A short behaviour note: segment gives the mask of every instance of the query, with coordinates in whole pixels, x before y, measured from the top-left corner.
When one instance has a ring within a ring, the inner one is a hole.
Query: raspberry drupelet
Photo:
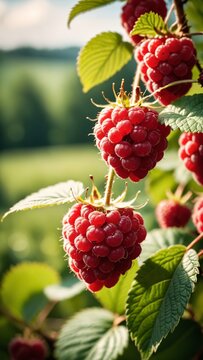
[[[156,210],[156,217],[159,224],[161,228],[176,227],[183,227],[187,224],[191,217],[191,210],[185,205],[179,203],[179,202],[172,199],[167,199],[163,200],[157,205]]]
[[[155,13],[157,13],[164,19],[167,13],[167,8],[164,0],[128,0],[126,4],[123,6],[121,16],[121,22],[123,26],[126,30],[129,35],[137,19],[143,14],[152,11]],[[132,43],[136,45],[137,44],[143,39],[143,37],[138,35],[132,35],[131,38]]]
[[[198,232],[199,233],[203,233],[203,196],[200,196],[197,200],[193,209],[192,218],[194,224]]]
[[[163,125],[158,122],[158,112],[143,106],[133,106],[128,108],[119,106],[108,106],[101,111],[98,117],[98,122],[94,129],[94,133],[96,140],[96,144],[101,152],[101,155],[107,164],[113,168],[118,176],[124,179],[129,178],[132,182],[137,182],[144,178],[150,170],[154,168],[157,162],[161,160],[167,147],[167,139],[166,139],[170,132],[170,127]]]
[[[173,82],[183,80],[192,80],[192,69],[196,62],[196,51],[192,40],[186,37],[178,38],[170,36],[166,37],[163,37],[145,40],[137,48],[135,55],[136,60],[140,65],[140,69],[143,82],[146,83],[147,88],[151,93]],[[187,93],[191,87],[191,83],[185,83],[172,86],[158,92],[154,96],[162,105],[167,105]]]
[[[69,265],[72,271],[76,274],[78,278],[84,281],[88,289],[93,292],[99,291],[103,287],[111,288],[117,283],[121,274],[125,274],[132,266],[132,261],[140,255],[141,251],[141,242],[146,238],[146,231],[142,216],[131,208],[126,208],[110,210],[104,210],[104,208],[98,208],[90,204],[76,203],[63,218],[63,233],[64,249],[69,257]]]
[[[190,133],[185,132],[183,133],[182,133],[179,139],[179,144],[180,146],[179,151],[179,155],[181,159],[184,163],[185,167],[192,173],[195,180],[197,182],[201,185],[203,185],[203,133]]]

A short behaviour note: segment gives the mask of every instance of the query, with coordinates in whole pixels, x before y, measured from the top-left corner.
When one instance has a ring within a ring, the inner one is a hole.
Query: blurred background
[[[70,179],[82,181],[86,186],[90,186],[89,175],[93,174],[98,187],[103,191],[104,179],[107,169],[95,148],[92,133],[93,122],[86,118],[96,119],[98,109],[90,102],[91,97],[97,103],[104,103],[101,93],[102,89],[108,98],[113,100],[111,85],[115,81],[117,91],[124,76],[126,84],[126,90],[130,92],[135,69],[134,59],[109,81],[84,94],[76,72],[76,59],[81,46],[96,34],[102,31],[117,31],[126,37],[120,25],[121,2],[116,2],[112,5],[81,15],[72,22],[71,29],[66,28],[67,14],[76,1],[54,0],[0,0],[0,166],[0,216],[20,199],[41,188]],[[12,215],[0,225],[0,279],[11,266],[23,260],[43,261],[57,269],[64,278],[69,275],[60,240],[61,236],[61,219],[68,209],[67,205]],[[75,301],[67,307],[64,306],[61,313],[65,316],[74,311],[74,306],[83,307],[88,298],[87,293],[82,300]],[[149,205],[145,210],[145,219],[148,229],[154,226],[155,221]],[[139,189],[144,189],[144,183],[137,185],[129,184],[129,197]],[[193,5],[190,10],[191,16],[197,22],[193,29],[197,30],[203,16],[193,16]],[[116,180],[115,193],[123,187],[122,181]],[[0,317],[0,334],[6,323]],[[157,172],[151,182],[157,182]],[[144,190],[140,202],[146,198]],[[152,193],[160,195],[160,186],[158,186],[157,193]],[[167,178],[166,182],[170,184],[171,178]],[[200,54],[202,45],[199,41]]]

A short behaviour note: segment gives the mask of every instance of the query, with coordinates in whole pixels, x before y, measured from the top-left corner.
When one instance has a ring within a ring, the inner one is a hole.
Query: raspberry
[[[176,201],[172,199],[168,199],[160,202],[156,208],[156,217],[159,224],[161,228],[174,227],[184,227],[188,222],[191,216],[191,212],[189,208],[185,205],[183,205]]]
[[[47,354],[47,349],[45,344],[42,339],[36,338],[27,339],[19,336],[20,337],[13,338],[9,345],[9,352],[11,360],[43,360],[46,358]]]
[[[179,155],[185,166],[188,170],[192,172],[194,179],[201,185],[203,185],[203,133],[182,133],[179,139],[179,144],[180,146],[179,151]]]
[[[193,43],[191,39],[184,37],[179,39],[172,37],[165,37],[165,38],[146,40],[141,43],[141,45],[137,47],[136,54],[136,59],[140,65],[140,69],[143,82],[145,82],[147,87],[150,92],[153,92],[157,90],[161,87],[165,86],[175,81],[188,79],[192,79],[192,69],[196,61],[196,51]],[[154,94],[155,98],[163,105],[167,105],[187,93],[191,86],[191,84],[183,84],[175,85]],[[143,47],[144,49],[144,55],[143,52]]]
[[[112,287],[118,282],[120,275],[125,273],[132,266],[132,260],[136,258],[140,255],[141,249],[140,243],[146,238],[146,231],[143,219],[141,215],[130,208],[107,210],[101,207],[97,208],[92,205],[82,204],[79,208],[77,203],[69,211],[64,217],[63,222],[63,229],[64,251],[69,255],[69,266],[79,279],[84,281],[88,289],[93,292],[98,291],[103,287]],[[74,226],[72,220],[74,216]],[[81,234],[81,225],[82,229],[83,234]],[[77,219],[75,217],[77,212]]]
[[[195,226],[198,232],[201,233],[203,232],[203,197],[199,197],[197,200],[193,209],[192,215],[192,219]]]
[[[164,0],[128,0],[126,4],[123,6],[121,16],[121,21],[123,26],[126,30],[128,34],[129,34],[133,27],[137,19],[143,14],[152,11],[159,14],[163,18],[165,18],[167,11],[166,5]],[[130,38],[135,45],[139,43],[139,42],[144,38],[138,35],[134,35]]]
[[[164,153],[163,153],[167,146],[167,142],[166,138],[170,132],[170,128],[160,124],[158,121],[158,113],[145,107],[140,107],[136,106],[128,108],[124,108],[117,106],[111,111],[111,119],[115,126],[103,133],[103,138],[99,140],[97,137],[97,131],[94,131],[97,146],[101,151],[101,155],[105,162],[113,168],[118,176],[124,179],[129,178],[136,183],[147,175],[148,171],[155,167],[156,163],[163,157]],[[98,119],[102,118],[105,123],[105,119],[106,109],[101,111]],[[94,129],[97,129],[97,123]]]

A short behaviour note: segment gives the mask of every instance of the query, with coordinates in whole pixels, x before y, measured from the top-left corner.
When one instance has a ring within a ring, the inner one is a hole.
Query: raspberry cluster
[[[188,79],[192,79],[192,69],[196,62],[196,51],[192,40],[186,37],[179,38],[171,37],[161,37],[143,41],[137,49],[135,55],[136,59],[139,64],[143,82],[146,83],[147,88],[151,93],[175,81]],[[156,93],[154,96],[158,99],[161,104],[165,105],[169,104],[178,98],[186,94],[191,87],[190,83],[175,85]]]
[[[96,146],[100,149],[102,157],[108,165],[110,165],[115,171],[118,176],[124,179],[129,178],[133,181],[137,182],[145,177],[149,170],[153,169],[158,161],[162,159],[165,150],[167,146],[167,142],[166,138],[170,132],[170,128],[160,124],[158,121],[158,114],[156,111],[143,107],[130,107],[128,108],[116,106],[115,108],[109,106],[101,111],[98,117],[98,122],[94,129],[94,133],[96,140]]]
[[[45,344],[42,339],[37,338],[27,339],[19,336],[13,339],[12,340],[9,345],[9,349],[10,359],[13,360],[43,360],[46,358],[47,354],[47,349]]]
[[[176,227],[183,227],[187,224],[190,219],[191,215],[191,210],[185,205],[179,203],[179,202],[172,199],[167,199],[162,201],[157,205],[156,210],[156,217],[159,224],[161,228]]]
[[[185,133],[182,133],[179,139],[179,146],[180,144],[179,155],[180,157],[183,161],[185,166],[188,170],[192,172],[195,179],[199,184],[203,185],[203,133],[189,133],[183,132]]]
[[[201,233],[203,232],[203,197],[200,197],[196,202],[194,207],[193,210],[192,219],[195,226],[198,232]]]
[[[112,287],[118,282],[120,275],[129,270],[132,264],[132,260],[137,258],[140,255],[141,247],[140,243],[146,238],[146,231],[142,216],[138,213],[129,208],[110,210],[99,209],[89,204],[76,203],[65,216],[63,220],[63,230],[64,250],[69,256],[69,263],[70,267],[77,276],[86,283],[88,289],[93,292],[98,291],[104,286],[108,288]]]
[[[167,8],[164,0],[128,0],[126,4],[123,6],[121,16],[121,21],[122,25],[126,30],[129,35],[137,19],[143,14],[152,11],[159,14],[163,18],[165,18],[167,12]],[[139,43],[139,42],[144,38],[138,35],[134,35],[130,38],[135,45]]]

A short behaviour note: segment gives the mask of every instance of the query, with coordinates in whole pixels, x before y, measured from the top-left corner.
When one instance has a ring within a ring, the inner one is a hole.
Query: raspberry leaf
[[[203,94],[194,94],[196,95],[182,97],[181,99],[177,101],[173,104],[169,105],[162,110],[159,115],[159,119],[162,124],[168,125],[174,130],[179,129],[186,132],[203,132]]]
[[[167,32],[167,28],[162,17],[158,14],[151,11],[152,12],[146,13],[145,13],[139,17],[130,33],[131,37],[133,35],[152,36],[151,37],[158,35],[156,34],[162,32],[160,33],[166,34]]]
[[[102,290],[95,294],[96,297],[106,309],[118,314],[123,314],[125,310],[125,305],[127,297],[128,292],[130,288],[135,275],[138,268],[138,264],[137,261],[134,261],[133,265],[129,271],[124,275],[121,276],[118,283],[112,288],[103,288]]]
[[[188,231],[184,229],[174,228],[168,228],[166,229],[155,229],[151,231],[148,233],[146,238],[142,245],[142,252],[140,256],[141,260],[144,261],[148,258],[153,255],[158,251],[162,249],[167,248],[170,246],[177,245],[179,244],[187,246],[194,238]]]
[[[80,0],[72,9],[69,15],[68,20],[68,26],[70,26],[70,24],[74,18],[80,14],[88,11],[102,6],[107,5],[111,3],[117,1],[115,0]]]
[[[43,292],[44,288],[51,284],[55,284],[60,282],[60,278],[58,273],[48,265],[39,263],[24,263],[16,266],[6,273],[2,280],[1,295],[1,299],[2,303],[6,310],[14,316],[18,318],[22,319],[28,322],[32,321],[35,317],[44,307],[48,302],[48,300],[45,296]]]
[[[127,305],[127,322],[129,330],[133,339],[136,343],[141,354],[143,360],[148,360],[154,351],[156,351],[161,342],[178,324],[186,306],[194,289],[194,285],[197,280],[198,267],[199,265],[197,253],[192,249],[187,252],[185,247],[181,245],[177,245],[161,250],[153,256],[145,261],[137,273],[136,277],[128,296]]]
[[[124,350],[128,344],[128,329],[124,326],[114,326],[114,314],[106,310],[97,308],[93,308],[84,310],[77,314],[65,324],[60,333],[56,345],[56,350],[55,355],[58,360],[67,360],[65,359],[74,360],[115,360]]]
[[[55,284],[47,286],[44,290],[44,293],[47,298],[51,301],[61,301],[72,298],[80,293],[86,289],[85,284],[74,277],[72,277],[65,281],[59,284]]]
[[[126,64],[128,63],[132,56],[133,52],[133,46],[129,43],[123,41],[121,35],[115,32],[103,32],[90,40],[82,49],[79,55],[78,62],[78,71],[81,82],[83,86],[83,91],[86,92],[95,86],[103,82],[112,76],[118,71]]]
[[[79,198],[84,191],[83,183],[77,182],[70,180],[70,181],[58,183],[58,184],[44,188],[35,193],[28,196],[24,199],[15,204],[8,212],[4,214],[2,220],[11,213],[20,211],[29,210],[37,208],[50,207],[48,206],[59,205],[74,202],[78,198]]]

